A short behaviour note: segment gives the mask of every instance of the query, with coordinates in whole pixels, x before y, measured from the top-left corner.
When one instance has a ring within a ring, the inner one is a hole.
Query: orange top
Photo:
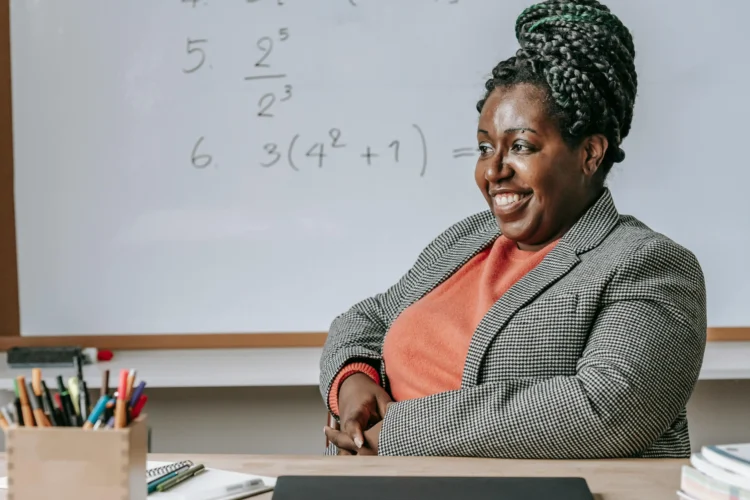
[[[527,273],[541,262],[557,243],[551,243],[541,250],[534,252],[519,250],[515,242],[501,235],[492,246],[479,253],[439,286],[402,312],[392,325],[383,345],[383,358],[392,396],[395,401],[418,398],[460,388],[465,361],[473,334],[481,320],[499,298]],[[353,372],[345,367],[335,379],[328,401],[336,404],[340,383]]]

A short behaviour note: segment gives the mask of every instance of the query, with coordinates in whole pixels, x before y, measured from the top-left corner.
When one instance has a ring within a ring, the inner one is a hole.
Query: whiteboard
[[[74,2],[11,0],[12,82],[14,122],[15,188],[22,334],[33,335],[325,331],[334,317],[357,301],[387,288],[407,270],[423,247],[449,225],[486,207],[473,181],[477,101],[493,65],[515,52],[514,19],[530,2],[518,0],[80,0]],[[750,278],[749,170],[742,152],[749,109],[747,51],[750,36],[742,21],[750,16],[750,3],[738,0],[711,2],[610,0],[608,4],[634,33],[640,84],[633,129],[623,146],[628,158],[612,172],[609,183],[620,211],[633,215],[697,253],[706,275],[711,326],[750,326]]]

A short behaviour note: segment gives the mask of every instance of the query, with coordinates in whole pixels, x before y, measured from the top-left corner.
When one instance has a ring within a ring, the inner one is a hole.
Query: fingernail
[[[324,435],[326,433],[327,427],[325,426],[323,427]]]
[[[357,437],[354,440],[354,442],[357,447],[358,448],[362,448],[363,444],[363,442],[361,438]]]

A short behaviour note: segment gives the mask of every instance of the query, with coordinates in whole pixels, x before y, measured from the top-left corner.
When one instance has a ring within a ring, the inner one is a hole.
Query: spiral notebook
[[[259,494],[272,489],[276,483],[276,478],[235,472],[216,469],[206,468],[205,471],[165,492],[155,492],[148,495],[149,500],[231,500],[239,498],[249,498],[248,494],[255,492]],[[153,481],[185,466],[193,466],[193,462],[188,460],[180,462],[167,462],[147,461],[147,482]],[[255,487],[251,488],[247,486],[251,481],[259,478],[263,483],[263,488]]]

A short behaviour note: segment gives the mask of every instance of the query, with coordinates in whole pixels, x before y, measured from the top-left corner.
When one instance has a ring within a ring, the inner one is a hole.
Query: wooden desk
[[[290,475],[395,475],[448,476],[573,476],[584,477],[598,500],[673,500],[677,498],[676,492],[679,487],[681,465],[688,464],[688,460],[613,460],[591,461],[534,461],[434,458],[334,457],[223,455],[190,455],[150,454],[149,460],[174,461],[189,459],[210,467],[269,476]],[[0,455],[0,467],[4,471],[6,467],[5,453]],[[271,494],[252,498],[260,500],[271,499]],[[0,490],[0,500],[6,500],[5,491]]]

